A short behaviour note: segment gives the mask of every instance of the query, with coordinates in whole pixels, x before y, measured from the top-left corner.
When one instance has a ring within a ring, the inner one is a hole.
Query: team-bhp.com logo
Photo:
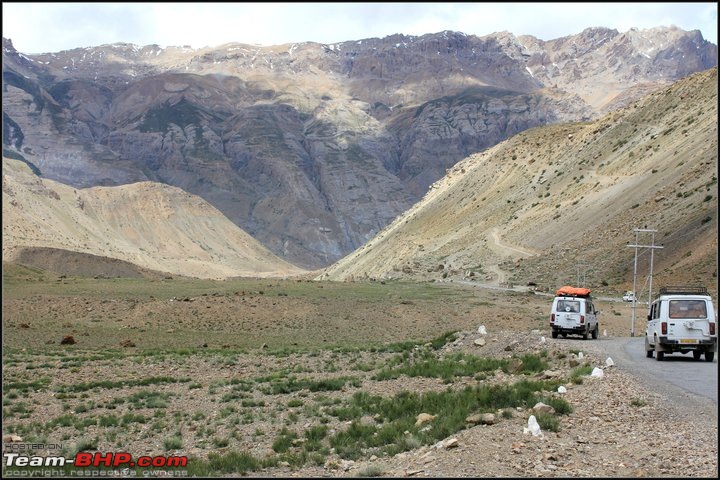
[[[78,452],[73,460],[58,456],[29,456],[16,453],[4,453],[6,467],[56,467],[71,464],[77,467],[136,467],[174,467],[187,467],[187,456],[141,456],[134,462],[130,453],[122,452],[115,453],[111,452],[104,454],[97,452],[93,453],[85,452]]]

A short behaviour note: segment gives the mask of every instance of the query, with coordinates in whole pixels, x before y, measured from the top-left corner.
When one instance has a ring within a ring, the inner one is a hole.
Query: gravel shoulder
[[[717,391],[708,392],[709,386],[694,384],[691,391],[680,386],[670,378],[674,375],[683,375],[683,371],[689,376],[694,378],[698,376],[698,371],[703,372],[708,371],[716,377],[710,384],[717,387],[717,360],[712,363],[690,361],[671,365],[678,366],[681,373],[673,372],[668,367],[665,376],[657,373],[658,369],[654,368],[657,364],[648,364],[654,360],[644,358],[644,348],[642,337],[607,337],[594,342],[590,348],[610,357],[618,368],[629,375],[645,388],[663,397],[670,408],[676,409],[678,414],[702,420],[709,418],[717,424],[718,409],[717,404]]]
[[[581,385],[567,384],[564,398],[573,405],[574,411],[563,420],[563,428],[558,432],[545,432],[537,437],[523,433],[530,412],[517,412],[516,416],[497,425],[484,425],[472,427],[457,434],[458,446],[450,449],[437,445],[398,455],[392,459],[374,461],[374,468],[385,473],[381,476],[455,477],[717,477],[717,404],[708,398],[691,395],[667,383],[646,381],[642,378],[643,366],[630,363],[624,347],[631,339],[627,337],[607,337],[596,341],[580,341],[572,339],[558,339],[546,340],[549,349],[581,350],[586,360],[602,371],[602,377],[587,377]],[[531,351],[537,347],[536,338],[515,343],[514,351]],[[357,476],[357,471],[370,468],[367,463],[350,469],[344,476]],[[605,365],[609,356],[613,360],[614,366]],[[513,336],[502,332],[497,337],[508,336],[508,340]]]

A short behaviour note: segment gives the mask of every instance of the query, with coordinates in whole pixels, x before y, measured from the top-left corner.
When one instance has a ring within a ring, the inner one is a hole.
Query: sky
[[[673,25],[684,30],[700,30],[705,39],[717,45],[717,2],[683,3],[651,2],[627,3],[459,3],[445,2],[415,3],[411,2],[381,3],[204,3],[153,3],[147,2],[77,3],[2,2],[2,37],[11,39],[17,51],[29,54],[53,52],[120,42],[145,45],[205,47],[234,42],[267,46],[310,41],[327,44],[400,34],[417,36],[449,30],[480,36],[502,31],[549,40],[579,33],[587,27],[606,27],[625,32],[634,27],[641,29]]]

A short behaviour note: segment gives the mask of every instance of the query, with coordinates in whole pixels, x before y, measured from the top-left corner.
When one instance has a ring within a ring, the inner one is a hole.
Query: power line
[[[652,298],[652,285],[653,265],[654,249],[663,249],[663,246],[656,246],[654,242],[657,230],[644,228],[645,229],[638,229],[634,229],[636,234],[635,243],[634,245],[627,244],[627,247],[635,248],[634,270],[633,279],[633,298],[631,324],[631,329],[630,333],[631,337],[634,337],[634,327],[636,315],[637,291],[636,285],[637,279],[637,270],[638,248],[649,248],[651,252],[650,259],[649,281],[648,300],[648,305],[650,305]],[[651,245],[639,245],[639,236],[640,232],[647,233],[652,233],[652,240]]]

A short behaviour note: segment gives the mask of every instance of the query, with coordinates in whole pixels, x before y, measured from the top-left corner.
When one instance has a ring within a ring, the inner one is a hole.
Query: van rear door
[[[706,340],[711,337],[710,328],[710,323],[714,318],[711,321],[712,307],[705,298],[694,298],[685,296],[677,298],[670,298],[667,302],[668,313],[667,318],[667,334],[668,340],[676,340],[679,344],[696,345],[702,340]]]
[[[565,298],[557,300],[556,311],[555,325],[560,328],[576,328],[581,326],[581,303],[578,299]]]

